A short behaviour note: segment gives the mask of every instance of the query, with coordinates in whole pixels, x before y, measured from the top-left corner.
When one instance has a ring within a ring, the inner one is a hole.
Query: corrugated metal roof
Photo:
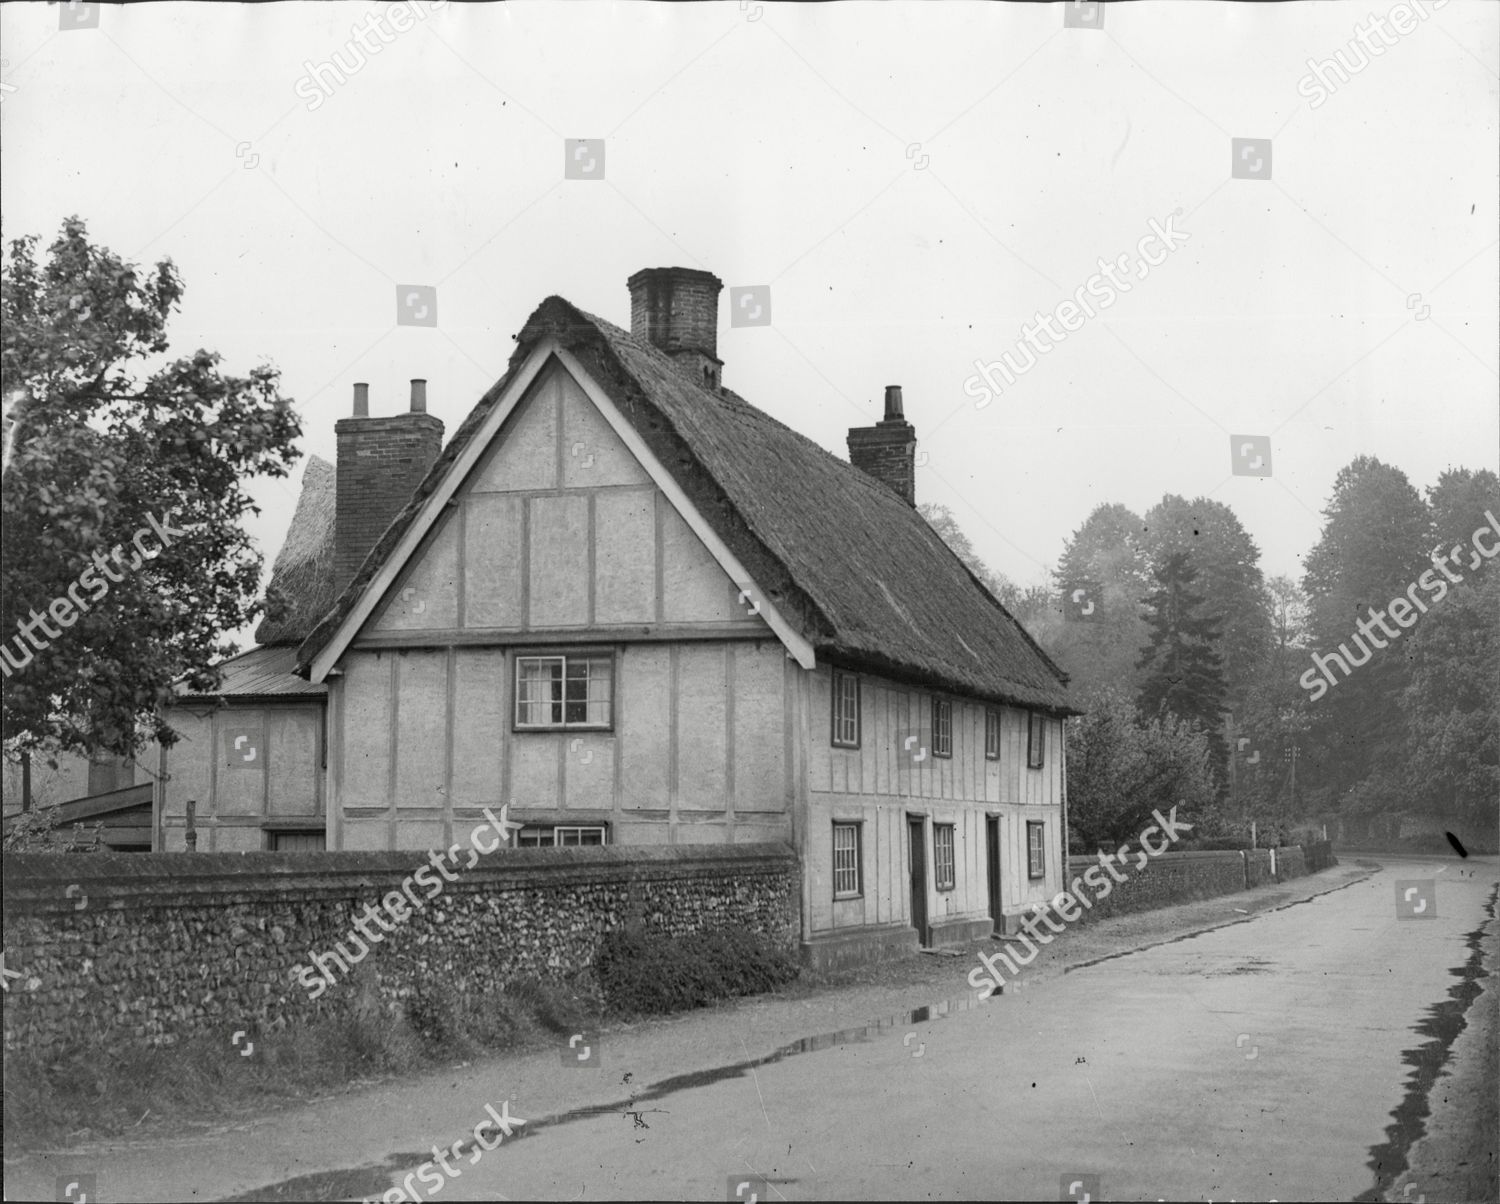
[[[199,693],[183,690],[178,695],[183,698],[207,698],[233,696],[324,696],[327,692],[325,685],[312,683],[292,673],[297,661],[297,646],[289,645],[274,647],[258,647],[219,664],[223,673],[222,686],[212,693]]]

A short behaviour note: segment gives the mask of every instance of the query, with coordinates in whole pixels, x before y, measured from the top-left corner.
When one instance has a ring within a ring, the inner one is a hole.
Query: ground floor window
[[[1045,877],[1044,834],[1044,823],[1039,821],[1027,821],[1028,852],[1028,878],[1039,879]]]
[[[516,834],[516,847],[545,847],[600,846],[608,843],[606,825],[527,825]]]
[[[294,852],[315,851],[324,851],[326,847],[326,833],[321,830],[272,830],[267,832],[268,848],[272,851]]]
[[[940,891],[953,890],[955,886],[955,830],[953,824],[933,824],[936,889]]]
[[[860,854],[860,825],[856,823],[835,823],[833,827],[834,871],[834,899],[858,897],[862,892]]]

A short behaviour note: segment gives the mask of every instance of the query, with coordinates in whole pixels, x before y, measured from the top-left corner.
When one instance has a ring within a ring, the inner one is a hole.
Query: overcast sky
[[[1400,3],[1110,3],[1100,29],[1065,24],[1067,3],[520,3],[442,6],[411,4],[134,4],[122,9],[10,4],[0,8],[4,236],[55,235],[64,215],[82,215],[94,239],[139,262],[172,257],[188,288],[171,331],[174,353],[215,348],[234,372],[273,361],[304,418],[304,450],[334,459],[333,422],[350,412],[352,382],[369,381],[374,415],[405,410],[408,378],[422,376],[450,434],[503,368],[525,318],[549,293],[628,326],[627,275],[646,265],[708,268],[724,281],[719,349],[728,386],[843,457],[847,427],[878,420],[883,385],[900,383],[921,444],[917,499],[950,505],[984,559],[1017,582],[1036,582],[1095,505],[1118,501],[1142,512],[1167,492],[1228,502],[1261,546],[1265,571],[1299,574],[1337,469],[1364,452],[1398,466],[1423,489],[1447,466],[1496,468],[1500,458],[1497,352],[1497,76],[1500,6],[1491,0],[1421,0],[1422,16]],[[1025,322],[1069,299],[1122,254],[1131,291],[1102,304],[987,405],[965,390],[976,364],[1015,352]],[[254,487],[265,514],[251,525],[269,561],[279,550],[303,468]],[[1187,240],[1140,278],[1136,244],[1172,212]],[[771,325],[730,327],[730,287],[770,286]],[[437,326],[397,325],[397,285],[436,287]],[[1234,475],[1230,435],[1270,436],[1271,476]],[[565,179],[566,139],[604,139],[603,178]],[[357,70],[327,95],[304,77],[336,54]],[[1314,85],[1307,63],[1342,53],[1353,74]],[[1389,13],[1373,55],[1362,49],[1355,27]],[[1271,139],[1240,156],[1247,178],[1231,176],[1234,138]],[[378,53],[361,52],[352,27],[388,13],[365,39]]]

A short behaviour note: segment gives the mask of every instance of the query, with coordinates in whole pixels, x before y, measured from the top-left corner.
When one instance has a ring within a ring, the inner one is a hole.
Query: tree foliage
[[[1062,624],[1048,650],[1073,679],[1073,688],[1085,704],[1101,691],[1115,689],[1134,690],[1137,684],[1136,657],[1147,635],[1141,605],[1149,584],[1149,558],[1142,520],[1123,505],[1098,506],[1068,540],[1054,576],[1059,592],[1065,595],[1078,588],[1097,588],[1096,611],[1089,621],[1072,621]]]
[[[1217,648],[1220,636],[1218,619],[1207,614],[1204,595],[1197,591],[1197,573],[1187,552],[1171,552],[1153,572],[1157,587],[1145,600],[1149,638],[1137,666],[1144,674],[1137,705],[1145,716],[1174,715],[1205,735],[1216,776],[1222,783],[1227,772],[1227,752],[1222,733],[1225,690],[1222,661]]]
[[[1071,844],[1082,852],[1135,840],[1151,819],[1152,810],[1176,804],[1182,809],[1178,817],[1197,823],[1212,810],[1216,789],[1207,737],[1171,715],[1141,716],[1128,692],[1104,688],[1096,694],[1086,715],[1067,720],[1068,820]]]
[[[1146,542],[1156,565],[1175,552],[1188,553],[1198,576],[1198,587],[1204,598],[1204,611],[1219,623],[1218,650],[1222,658],[1227,703],[1237,712],[1247,697],[1251,684],[1271,645],[1272,629],[1258,547],[1232,510],[1225,504],[1202,496],[1191,501],[1170,494],[1145,514]]]
[[[1311,725],[1307,771],[1310,779],[1337,800],[1369,780],[1362,793],[1368,801],[1381,792],[1394,803],[1408,748],[1407,717],[1400,702],[1409,680],[1407,640],[1392,640],[1382,649],[1362,637],[1356,624],[1402,595],[1430,565],[1432,529],[1428,508],[1402,471],[1362,455],[1337,473],[1320,538],[1305,558],[1304,588],[1309,599],[1309,652],[1344,655],[1352,670],[1346,678],[1336,664],[1331,669],[1338,683],[1310,707]],[[1356,666],[1362,646],[1370,656]]]
[[[216,684],[211,662],[235,651],[222,637],[256,615],[261,561],[241,523],[255,508],[243,484],[255,475],[285,476],[296,459],[300,420],[280,392],[278,371],[261,365],[242,378],[223,372],[213,351],[167,361],[167,322],[183,296],[183,283],[169,259],[146,271],[89,242],[84,222],[70,217],[41,261],[35,235],[10,242],[0,269],[4,375],[11,422],[1,497],[5,537],[0,556],[0,638],[32,658],[17,669],[7,663],[2,710],[8,747],[132,754],[153,735],[169,746],[175,738],[159,712],[184,674],[199,689]],[[132,537],[153,518],[185,534],[149,559],[139,560],[68,625],[54,618],[58,638],[25,640],[20,628],[64,598],[86,570],[122,547],[128,562]]]

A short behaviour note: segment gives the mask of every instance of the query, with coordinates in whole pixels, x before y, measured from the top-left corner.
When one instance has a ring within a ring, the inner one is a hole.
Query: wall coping
[[[6,854],[0,862],[5,881],[5,914],[76,910],[83,896],[99,896],[92,906],[122,907],[193,896],[227,905],[265,896],[289,897],[295,891],[298,901],[390,891],[429,862],[421,850],[363,851],[132,854]],[[546,883],[651,881],[717,875],[725,865],[771,873],[798,865],[792,846],[776,841],[738,845],[600,846],[568,848],[507,849],[481,858],[473,868],[463,868],[468,846],[450,869],[456,881],[444,881],[444,892],[468,893],[480,886],[513,890]]]

